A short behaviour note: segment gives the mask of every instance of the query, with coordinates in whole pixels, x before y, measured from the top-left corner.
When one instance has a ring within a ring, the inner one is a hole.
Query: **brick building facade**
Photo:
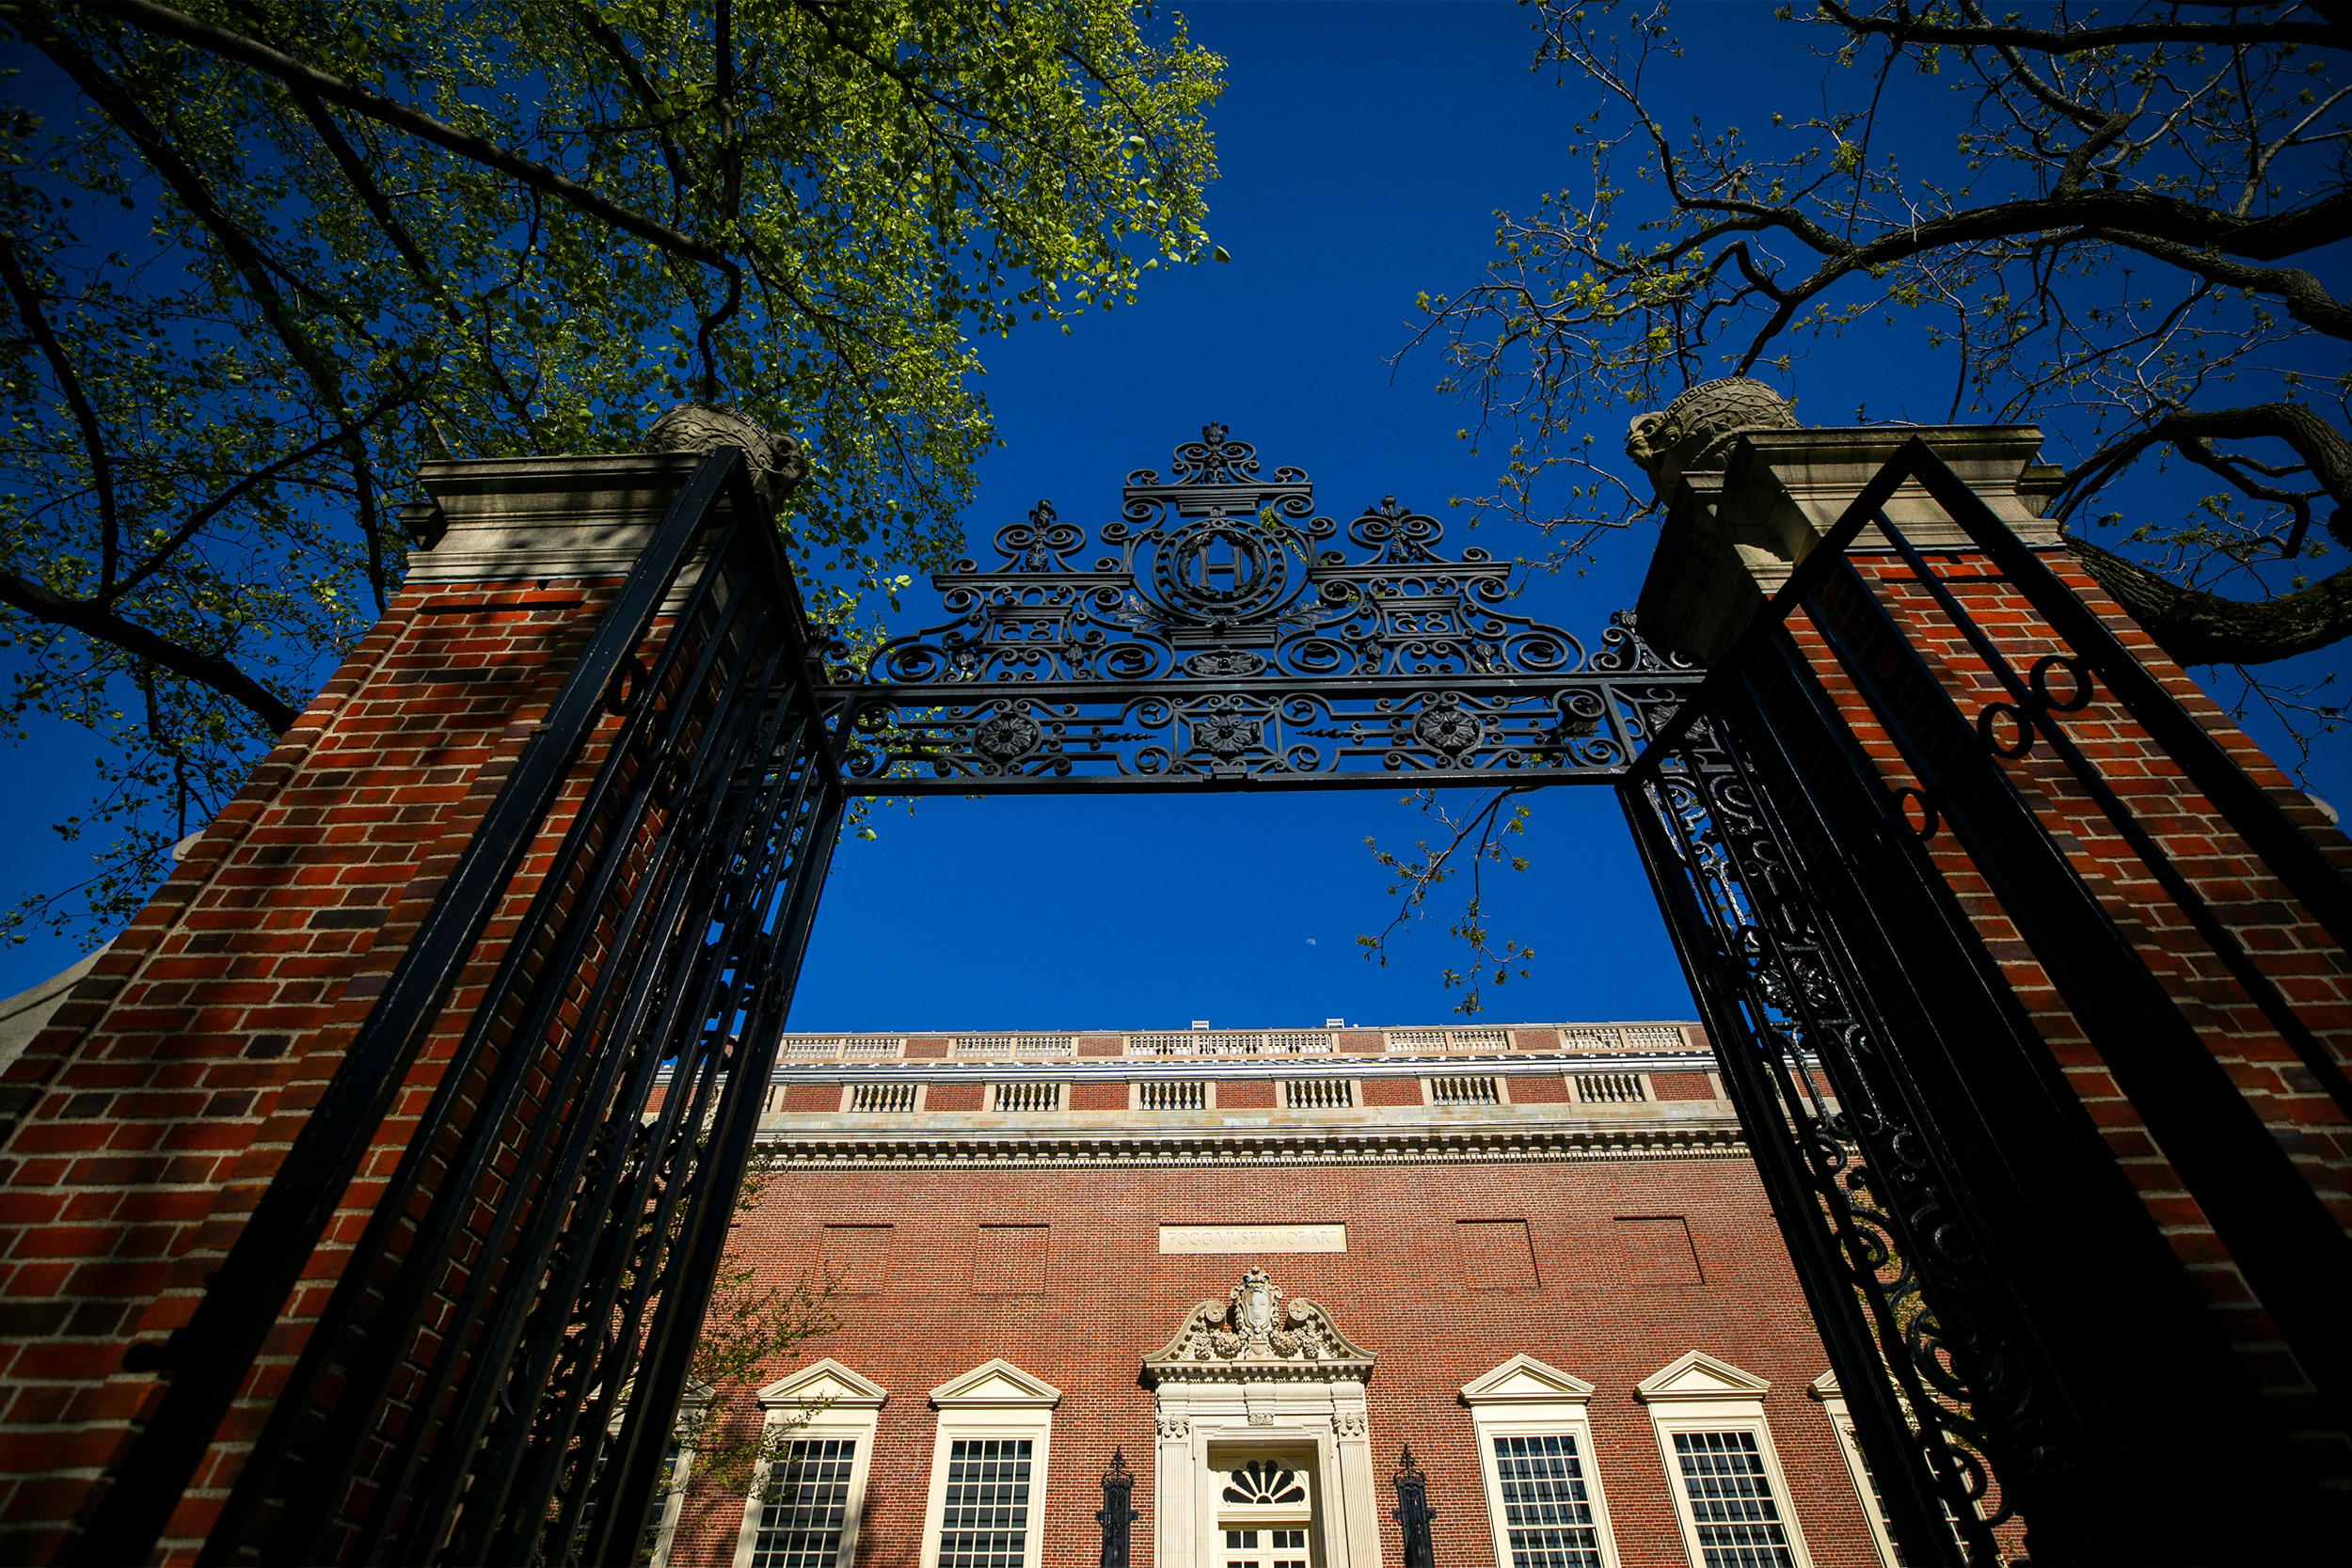
[[[660,1560],[682,1568],[896,1568],[940,1563],[1067,1568],[1102,1561],[1104,1474],[1118,1453],[1132,1468],[1133,1562],[1348,1568],[1406,1560],[1392,1478],[1407,1445],[1426,1479],[1438,1563],[1520,1568],[1708,1562],[1697,1528],[1746,1513],[1739,1537],[1785,1545],[1739,1561],[1890,1564],[1819,1341],[1697,1026],[1645,1025],[1057,1036],[788,1037],[762,1134],[780,1173],[739,1217],[734,1252],[776,1284],[830,1274],[838,1330],[808,1343],[761,1388],[717,1389],[723,1425],[805,1419],[759,1498],[738,1478],[687,1475],[656,1525]],[[1770,1494],[1770,1502],[1708,1506],[1708,1486]],[[1695,1517],[1676,1436],[1704,1481]],[[977,1531],[953,1503],[994,1506]]]

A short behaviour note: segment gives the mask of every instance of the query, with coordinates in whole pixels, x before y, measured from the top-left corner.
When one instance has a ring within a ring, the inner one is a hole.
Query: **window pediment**
[[[1646,1402],[1683,1401],[1758,1401],[1771,1387],[1770,1382],[1699,1351],[1692,1351],[1636,1386],[1636,1397]]]
[[[830,1408],[879,1408],[887,1401],[888,1391],[836,1361],[828,1357],[796,1370],[760,1389],[756,1395],[763,1407],[821,1403]]]
[[[930,1390],[930,1400],[939,1408],[1054,1409],[1062,1398],[1061,1390],[999,1356]]]
[[[1522,1353],[1463,1386],[1460,1394],[1464,1402],[1471,1405],[1543,1403],[1584,1403],[1594,1392],[1596,1386]]]

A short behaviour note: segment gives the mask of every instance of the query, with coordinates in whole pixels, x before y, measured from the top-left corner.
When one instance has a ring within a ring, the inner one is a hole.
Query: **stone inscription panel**
[[[1347,1249],[1346,1226],[1343,1224],[1315,1224],[1160,1225],[1159,1252],[1165,1255],[1242,1255],[1274,1253],[1344,1253]]]

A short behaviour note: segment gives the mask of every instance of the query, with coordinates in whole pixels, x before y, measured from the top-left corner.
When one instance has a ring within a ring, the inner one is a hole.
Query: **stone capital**
[[[2019,537],[2035,547],[2058,547],[2057,525],[2041,515],[2050,473],[2037,461],[2042,436],[2037,427],[2020,425],[1746,430],[1731,441],[1722,468],[1683,471],[1676,475],[1665,519],[1639,600],[1638,620],[1645,639],[1711,663],[1727,652],[1767,600],[1830,531],[1863,487],[1914,437],[1922,437]],[[1965,534],[1916,483],[1905,483],[1888,502],[1885,513],[1920,549],[1971,548]],[[1873,524],[1855,540],[1851,554],[1893,550],[1883,531]]]
[[[429,499],[412,504],[403,513],[413,532],[432,545],[414,557],[408,580],[422,582],[495,581],[623,577],[633,567],[673,499],[710,449],[727,443],[745,451],[755,492],[771,506],[780,503],[807,473],[799,444],[726,410],[688,403],[665,414],[648,432],[640,452],[454,461],[422,464],[419,477]]]

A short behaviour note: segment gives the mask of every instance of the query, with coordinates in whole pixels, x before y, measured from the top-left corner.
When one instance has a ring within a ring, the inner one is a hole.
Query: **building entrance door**
[[[1218,1568],[1311,1568],[1311,1542],[1314,1527],[1313,1492],[1314,1455],[1296,1456],[1257,1456],[1217,1473],[1218,1496],[1216,1512],[1223,1546]]]

